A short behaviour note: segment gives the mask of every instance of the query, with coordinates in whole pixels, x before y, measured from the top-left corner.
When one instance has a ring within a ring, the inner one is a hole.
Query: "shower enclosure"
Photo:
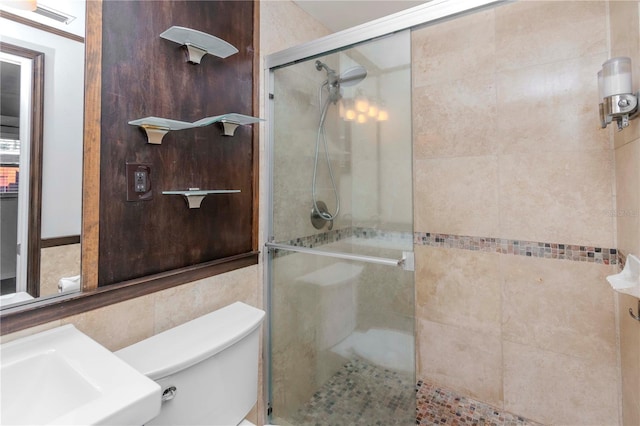
[[[302,57],[269,70],[270,143],[268,149],[270,168],[267,280],[266,302],[270,313],[266,365],[270,423],[282,425],[415,424],[414,306],[410,32],[401,32],[311,57]]]

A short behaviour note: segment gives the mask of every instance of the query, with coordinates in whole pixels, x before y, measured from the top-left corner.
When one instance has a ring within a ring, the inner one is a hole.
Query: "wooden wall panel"
[[[234,137],[221,136],[218,125],[172,132],[165,136],[162,145],[148,145],[142,129],[127,124],[130,120],[154,116],[192,122],[204,117],[233,112],[254,115],[254,36],[253,32],[254,4],[250,1],[111,1],[103,3],[102,86],[102,102],[100,190],[99,287],[253,251],[252,234],[254,223],[254,147],[252,126],[239,126]],[[179,45],[160,38],[159,34],[173,25],[193,28],[222,38],[238,48],[239,53],[223,59],[208,55],[197,65],[186,63],[183,50]],[[153,200],[132,202],[126,201],[126,161],[151,164]],[[162,190],[186,189],[192,187],[207,189],[241,189],[241,194],[208,195],[199,209],[189,209],[181,196],[161,195]]]
[[[103,28],[102,13],[102,0],[86,2],[85,78],[85,104],[84,121],[82,219],[81,248],[81,259],[82,291],[87,292],[95,290],[98,284],[99,232],[100,180],[101,104],[102,48],[102,32]]]

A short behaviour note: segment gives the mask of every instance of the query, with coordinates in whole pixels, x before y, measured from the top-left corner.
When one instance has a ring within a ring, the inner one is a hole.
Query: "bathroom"
[[[413,250],[415,254],[415,378],[542,424],[640,425],[640,328],[627,311],[638,313],[637,298],[613,292],[605,277],[617,273],[626,254],[640,254],[639,221],[640,200],[634,186],[640,179],[635,163],[640,160],[640,119],[619,133],[612,127],[599,128],[596,73],[608,57],[631,56],[636,77],[640,74],[638,1],[549,2],[522,1],[490,6],[430,25],[415,25],[410,34],[413,216]],[[214,227],[207,234],[221,239],[228,251],[216,243],[210,258],[232,258],[229,262],[207,264],[206,268],[165,275],[154,281],[145,278],[178,268],[164,258],[176,255],[159,233],[176,239],[181,229],[163,228],[173,217],[159,215],[157,225],[144,223],[144,202],[133,203],[130,212],[108,209],[121,198],[124,161],[149,162],[137,149],[148,150],[143,134],[123,126],[101,132],[102,159],[85,155],[83,201],[82,260],[83,292],[94,294],[84,307],[80,301],[61,303],[63,313],[53,318],[44,305],[16,312],[15,323],[3,321],[3,342],[70,323],[113,352],[236,301],[265,308],[265,269],[269,166],[266,123],[241,130],[237,137],[252,150],[235,153],[231,147],[220,148],[219,155],[239,155],[243,169],[227,178],[224,172],[205,176],[224,186],[240,183],[244,194],[254,194],[238,205],[219,201],[242,217],[238,240]],[[244,113],[266,118],[264,62],[268,55],[330,35],[331,31],[290,1],[264,1],[242,10],[219,36],[243,41],[248,50],[242,51],[244,63],[232,62],[244,85],[225,75],[221,79],[239,91]],[[103,52],[102,68],[86,70],[103,75],[102,113],[85,108],[85,120],[109,122],[134,120],[141,116],[114,117],[113,103],[125,110],[104,88],[118,78],[133,89],[146,75],[144,57],[176,68],[180,62],[118,44],[126,40],[155,39],[169,20],[158,18],[171,13],[165,4],[154,2],[158,8],[148,26],[129,28],[115,18],[102,20],[103,38],[124,34],[112,44],[119,54]],[[194,176],[203,165],[171,132],[159,148],[157,161],[177,175]],[[203,102],[207,97],[191,93],[182,85],[164,85],[171,95],[132,90],[136,103],[159,108],[144,114],[170,114],[171,109],[162,110],[162,102],[184,109],[192,99]],[[238,95],[214,89],[204,94],[221,103],[220,113],[239,107],[228,99]],[[266,421],[266,398],[262,395],[248,419],[259,425]],[[228,63],[205,57],[197,74],[208,64],[223,74]],[[114,297],[97,280],[107,283],[129,282]],[[87,25],[87,58],[96,36],[96,25]],[[156,199],[162,197],[156,169],[151,170]],[[198,15],[202,6],[193,3],[180,13]],[[195,161],[194,165],[171,163],[184,154]],[[184,202],[180,199],[170,214],[183,216]],[[141,244],[134,223],[152,240]],[[221,14],[230,4],[207,5]],[[309,75],[321,83],[322,74],[310,67]],[[118,235],[103,243],[103,229]],[[108,63],[121,71],[125,74],[110,75]],[[309,136],[310,151],[316,136],[315,128]],[[309,182],[300,182],[301,190],[308,192]],[[126,152],[127,158],[108,155]]]

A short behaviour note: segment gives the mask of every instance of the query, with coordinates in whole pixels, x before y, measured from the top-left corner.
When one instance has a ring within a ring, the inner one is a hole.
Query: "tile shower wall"
[[[412,219],[411,196],[411,147],[411,121],[409,97],[410,73],[409,38],[407,34],[375,41],[377,51],[391,50],[397,53],[387,63],[377,64],[371,45],[356,46],[344,52],[325,55],[318,58],[339,72],[356,65],[364,65],[368,72],[366,78],[354,86],[345,86],[341,88],[344,101],[349,102],[361,92],[393,113],[389,122],[376,123],[372,118],[365,124],[349,123],[339,117],[339,110],[344,104],[331,105],[327,112],[326,127],[329,154],[340,199],[340,213],[333,225],[333,231],[355,226],[410,232]],[[314,167],[314,156],[320,113],[318,89],[326,77],[325,72],[317,72],[313,61],[305,61],[275,70],[274,116],[273,181],[273,234],[278,242],[324,233],[327,229],[317,230],[311,225],[309,218],[312,204],[311,185]],[[330,211],[335,212],[334,194],[327,169],[324,147],[320,146],[317,179],[317,199],[326,202]],[[326,100],[326,89],[322,97]]]
[[[614,132],[616,168],[616,206],[614,211],[617,221],[617,241],[619,249],[625,254],[640,255],[640,193],[637,189],[640,185],[640,173],[638,167],[640,160],[640,120],[634,120],[628,128],[621,132]],[[617,298],[619,320],[621,375],[622,411],[622,420],[624,425],[640,425],[640,324],[627,314],[630,307],[637,314],[638,298],[619,294]],[[611,56],[628,56],[632,58],[635,88],[638,88],[638,80],[640,76],[640,15],[640,4],[637,0],[628,2],[610,2]]]
[[[274,120],[279,124],[273,129],[274,135],[273,172],[273,233],[279,241],[320,232],[313,227],[310,221],[311,203],[311,187],[315,147],[321,106],[318,101],[318,89],[326,77],[325,73],[316,71],[313,61],[309,61],[280,69],[275,74],[275,97]],[[347,139],[338,137],[335,125],[337,108],[332,107],[327,111],[326,126],[327,136],[334,174],[343,200],[350,198],[349,185],[343,183],[345,177],[349,175],[349,163],[342,158],[348,149],[345,145]],[[326,166],[323,146],[319,154],[317,181],[318,200],[325,201],[331,212],[335,211],[334,196]],[[350,222],[343,213],[334,223],[336,230]],[[339,64],[334,63],[336,58],[320,58],[332,68],[339,69]]]
[[[260,53],[261,57],[260,76],[260,87],[265,88],[264,61],[265,56],[293,46],[304,43],[329,34],[329,30],[316,21],[294,3],[290,1],[267,1],[260,3]],[[270,190],[269,185],[266,149],[265,144],[267,137],[264,123],[259,126],[260,136],[260,148],[261,152],[260,159],[260,208],[263,212],[268,202],[267,194]],[[260,99],[260,117],[267,117],[266,104],[263,88],[259,91]],[[259,246],[263,246],[266,221],[260,219]],[[296,224],[297,229],[290,233],[295,236],[305,235],[303,226],[307,226],[308,220],[304,223]],[[312,126],[308,122],[306,126]]]
[[[412,31],[415,232],[492,238],[615,249],[613,189],[614,161],[609,132],[598,128],[596,72],[609,55],[607,2],[524,1],[497,7]],[[619,423],[615,297],[604,278],[616,270],[615,264],[526,256],[453,247],[423,245],[419,239],[416,243],[416,304],[418,377],[458,391],[470,397],[545,424],[615,425]]]

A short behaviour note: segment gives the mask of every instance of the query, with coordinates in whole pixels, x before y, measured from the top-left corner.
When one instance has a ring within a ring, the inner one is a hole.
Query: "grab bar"
[[[308,254],[312,254],[329,257],[337,258],[347,260],[351,260],[388,266],[401,266],[403,269],[413,271],[414,269],[414,263],[413,252],[409,251],[403,251],[403,257],[400,259],[394,259],[371,256],[339,252],[332,252],[319,250],[312,248],[302,247],[276,243],[268,242],[264,245],[270,249],[290,251]]]

